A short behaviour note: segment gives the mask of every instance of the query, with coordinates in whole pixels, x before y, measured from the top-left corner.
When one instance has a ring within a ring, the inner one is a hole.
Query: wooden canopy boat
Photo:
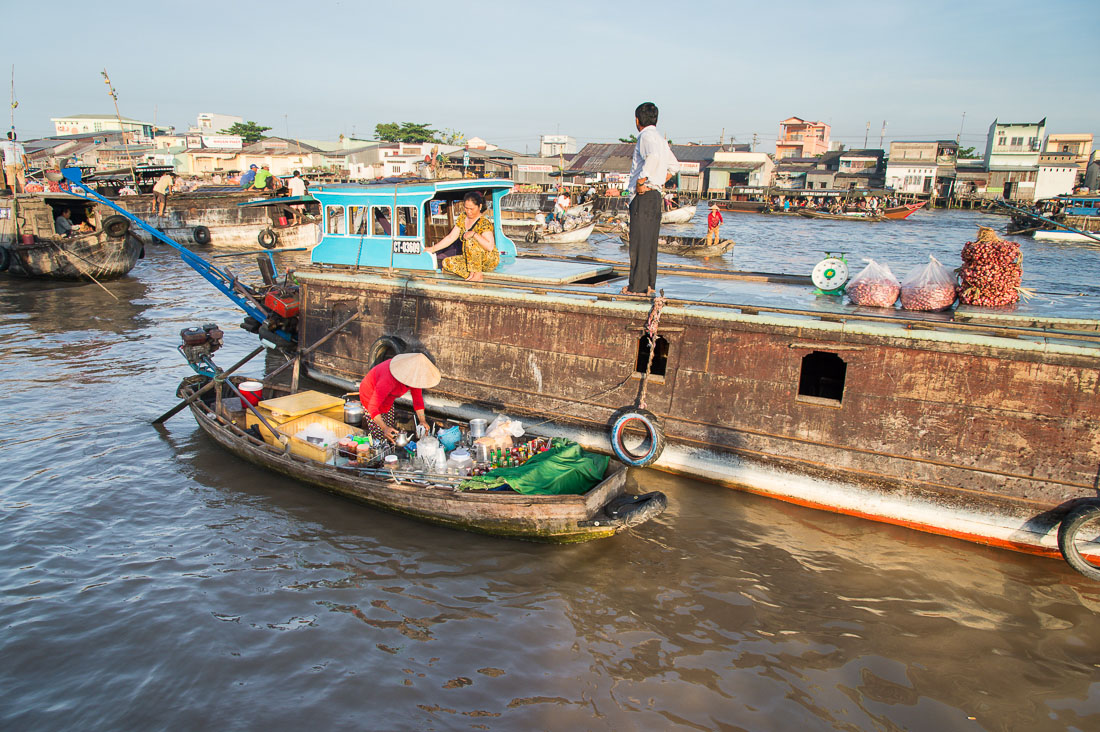
[[[904,204],[894,207],[890,207],[883,209],[883,216],[888,219],[895,220],[905,219],[913,213],[926,205],[925,200],[920,202],[909,204]]]
[[[697,208],[697,203],[693,203],[685,205],[670,210],[662,211],[661,224],[677,224],[689,222],[695,215]]]
[[[44,194],[26,194],[0,199],[0,271],[21,277],[67,280],[111,280],[128,274],[144,254],[143,244],[134,234],[124,217],[109,215],[111,210],[70,194]],[[55,215],[63,208],[70,208],[76,222],[97,222],[95,228],[83,233],[75,226],[70,237],[55,233]]]
[[[852,212],[840,214],[834,214],[820,211],[810,210],[799,210],[797,213],[802,216],[808,218],[833,220],[848,221],[853,221],[876,222],[884,220],[883,216],[879,214],[873,214],[869,212]]]
[[[511,538],[554,543],[572,543],[608,537],[649,520],[663,512],[668,500],[660,492],[635,496],[625,491],[626,470],[622,464],[611,459],[603,480],[584,495],[537,495],[492,491],[460,491],[451,483],[440,483],[412,474],[344,467],[313,461],[259,439],[223,414],[216,413],[214,391],[210,390],[207,402],[202,395],[189,405],[199,427],[224,449],[252,463],[310,485],[379,508],[451,528]],[[186,400],[210,380],[203,375],[184,378],[176,394]],[[245,377],[229,377],[236,383]]]
[[[658,251],[664,253],[685,256],[714,256],[727,251],[735,245],[734,240],[722,239],[711,245],[706,245],[706,237],[683,236],[660,234],[658,238]],[[624,246],[629,245],[629,230],[620,234]]]

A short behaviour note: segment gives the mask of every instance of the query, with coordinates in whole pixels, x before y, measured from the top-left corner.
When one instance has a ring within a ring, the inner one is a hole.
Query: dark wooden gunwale
[[[613,460],[603,481],[584,495],[532,495],[470,491],[456,492],[451,488],[375,479],[331,466],[323,466],[281,450],[251,436],[232,423],[218,416],[200,398],[189,405],[201,429],[224,448],[249,462],[327,491],[385,510],[451,528],[503,537],[553,543],[573,543],[608,537],[628,528],[626,520],[609,518],[603,510],[611,500],[625,494],[626,468]],[[191,377],[180,385],[178,396],[185,399],[200,382]]]
[[[54,237],[36,237],[32,245],[13,242],[9,249],[11,260],[9,271],[12,276],[65,280],[85,280],[89,274],[99,280],[108,280],[124,276],[131,271],[140,257],[143,243],[129,232],[123,237],[111,237],[101,230],[70,238]]]

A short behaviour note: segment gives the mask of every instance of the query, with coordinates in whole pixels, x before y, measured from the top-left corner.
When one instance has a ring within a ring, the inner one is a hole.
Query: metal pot
[[[469,434],[472,439],[476,439],[485,436],[487,425],[487,420],[478,418],[469,420],[470,430]]]
[[[364,415],[364,410],[360,401],[348,401],[344,403],[343,413],[343,417],[345,424],[352,425],[358,427],[361,425]]]
[[[397,447],[402,448],[406,446],[410,441],[410,435],[406,433],[401,432],[396,435],[394,442]]]

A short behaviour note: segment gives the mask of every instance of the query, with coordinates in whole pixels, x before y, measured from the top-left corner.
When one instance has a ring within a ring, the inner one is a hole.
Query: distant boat
[[[713,202],[723,211],[736,212],[745,212],[758,213],[763,211],[766,205],[764,201],[717,200]]]
[[[694,217],[697,207],[697,203],[693,203],[662,212],[661,224],[674,224],[687,223]]]
[[[526,241],[533,243],[578,243],[586,241],[591,235],[595,228],[595,222],[594,222],[569,230],[556,233],[546,233],[531,229],[526,237]]]
[[[1086,234],[1068,231],[1048,230],[1039,230],[1034,232],[1032,236],[1035,240],[1072,243],[1083,243],[1096,245],[1100,245],[1098,238],[1100,234],[1095,234],[1092,236],[1087,236]]]
[[[855,221],[876,222],[884,220],[883,215],[869,212],[851,212],[839,214],[834,214],[820,211],[808,210],[799,210],[798,214],[804,217],[818,219]]]
[[[897,220],[905,219],[917,210],[925,206],[926,201],[921,201],[913,204],[903,204],[899,206],[884,208],[883,213],[886,219]]]
[[[728,239],[722,239],[711,245],[706,245],[706,237],[681,236],[660,234],[658,238],[658,251],[664,253],[685,256],[712,256],[720,254],[735,246],[735,241]],[[629,245],[629,230],[620,235],[624,246]]]

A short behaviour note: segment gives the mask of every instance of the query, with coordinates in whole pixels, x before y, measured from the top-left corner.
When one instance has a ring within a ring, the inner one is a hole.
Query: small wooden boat
[[[697,203],[693,203],[669,210],[663,211],[661,219],[661,224],[677,224],[689,222],[695,215],[697,208]]]
[[[612,459],[603,480],[584,495],[536,495],[494,491],[457,491],[453,482],[441,483],[413,474],[344,467],[314,461],[260,440],[227,417],[215,413],[213,389],[208,394],[193,400],[189,406],[200,428],[223,448],[252,463],[316,487],[382,509],[452,528],[511,538],[554,543],[572,543],[608,537],[658,516],[667,507],[667,498],[659,492],[636,496],[625,491],[626,469]],[[176,394],[187,399],[210,380],[205,376],[192,376],[183,380]],[[244,377],[229,377],[237,384]]]
[[[592,214],[594,206],[594,201],[589,201],[576,205],[572,206],[565,211],[565,216],[580,216],[583,214]]]
[[[798,214],[807,218],[846,221],[853,221],[876,222],[884,220],[882,215],[869,212],[851,212],[840,214],[834,214],[821,211],[809,210],[799,210]]]
[[[586,241],[592,234],[595,228],[595,222],[594,222],[569,230],[556,233],[546,233],[533,229],[528,232],[525,240],[531,243],[550,243],[554,244],[569,243],[578,243]]]
[[[658,252],[686,256],[711,256],[720,254],[735,246],[735,241],[727,239],[723,239],[712,245],[706,245],[706,237],[700,237],[669,235],[661,234],[658,238]],[[624,246],[629,245],[629,230],[620,234]]]
[[[108,280],[122,277],[130,272],[144,253],[143,245],[122,216],[111,216],[108,209],[71,194],[21,194],[0,200],[0,271],[19,277],[67,280]],[[82,221],[99,223],[84,233],[75,226],[70,237],[55,233],[55,215],[63,209],[69,209]]]
[[[895,220],[905,219],[914,212],[925,206],[926,201],[922,201],[912,204],[903,204],[899,206],[885,208],[883,211],[883,216],[888,219]]]

